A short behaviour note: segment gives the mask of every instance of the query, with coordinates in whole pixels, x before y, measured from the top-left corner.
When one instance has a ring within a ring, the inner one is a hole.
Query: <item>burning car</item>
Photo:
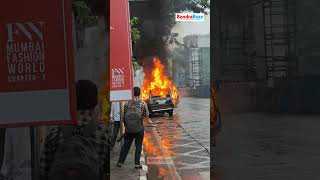
[[[142,99],[146,101],[148,105],[151,114],[156,113],[167,113],[171,116],[173,116],[173,111],[178,102],[178,91],[176,87],[166,73],[165,67],[158,58],[153,58],[153,67],[150,69],[145,69],[145,75],[142,87]]]
[[[170,94],[166,94],[168,95],[166,97],[158,96],[153,96],[151,93],[149,100],[147,101],[150,114],[156,113],[160,113],[165,114],[163,113],[168,113],[170,117],[174,115],[173,114],[174,105]]]

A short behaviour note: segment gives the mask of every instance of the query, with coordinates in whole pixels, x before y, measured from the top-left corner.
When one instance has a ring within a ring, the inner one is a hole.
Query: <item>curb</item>
[[[142,145],[141,157],[140,158],[140,163],[142,166],[142,168],[139,172],[139,180],[147,180],[148,167],[146,163],[146,159],[144,151],[144,146]],[[147,120],[149,124],[151,121],[148,117]]]
[[[142,146],[141,156],[140,159],[140,163],[142,166],[142,168],[139,172],[139,180],[147,180],[148,165],[147,167],[146,163],[146,159],[144,153],[144,146]]]
[[[148,166],[143,164],[146,164],[146,158],[143,152],[145,151],[142,151],[140,161],[143,167],[144,167],[145,165],[146,169],[146,173],[147,175],[148,170]],[[161,143],[159,134],[156,131],[154,127],[153,126],[152,131],[156,136],[157,141],[160,143]],[[174,172],[173,173],[176,178],[174,179],[181,180],[180,176],[179,176],[175,166],[173,165]],[[147,180],[147,176],[145,175],[145,178],[143,175],[142,177],[140,172],[140,179],[141,180]],[[148,118],[147,121],[148,123],[152,124],[152,122],[150,118]],[[144,145],[143,148],[144,150]],[[167,165],[169,166],[168,163]],[[145,168],[141,168],[143,169]]]

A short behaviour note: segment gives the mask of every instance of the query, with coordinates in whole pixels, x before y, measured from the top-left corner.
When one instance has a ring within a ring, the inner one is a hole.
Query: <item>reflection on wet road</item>
[[[202,180],[210,179],[210,162],[209,147],[210,143],[209,106],[209,99],[183,98],[180,102],[179,107],[175,111],[174,117],[171,118],[166,115],[157,115],[150,120],[146,127],[146,131],[144,143],[144,149],[146,150],[148,169],[149,167],[148,178],[152,180],[155,179],[180,179],[185,180],[189,179]]]
[[[211,177],[215,180],[232,180],[234,179],[245,180],[316,180],[320,179],[317,175],[320,169],[320,144],[318,138],[319,134],[320,116],[294,115],[277,115],[255,114],[242,114],[238,115],[223,115],[223,131],[218,135],[217,140],[216,157],[213,163],[215,166]]]

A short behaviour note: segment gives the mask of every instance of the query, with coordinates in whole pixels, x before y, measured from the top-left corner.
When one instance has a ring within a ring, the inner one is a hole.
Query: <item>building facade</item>
[[[223,80],[225,88],[223,92],[233,92],[230,94],[226,93],[222,95],[225,101],[231,101],[227,98],[231,98],[235,101],[250,103],[250,107],[257,107],[257,109],[251,109],[248,104],[247,110],[271,111],[316,112],[320,112],[320,107],[317,105],[320,99],[320,93],[315,93],[320,91],[320,76],[319,49],[317,45],[319,37],[320,23],[316,20],[317,10],[320,4],[317,0],[306,1],[288,0],[260,0],[256,1],[248,0],[230,0],[226,1],[220,0],[215,2],[212,18],[213,18],[212,40],[213,44],[213,61],[211,65],[211,78],[214,80]],[[244,108],[243,103],[233,109]],[[237,92],[230,89],[238,87]]]
[[[184,71],[180,70],[181,77],[186,77],[187,81],[186,86],[192,88],[191,92],[192,96],[201,97],[209,97],[210,87],[209,89],[210,83],[210,34],[204,35],[189,35],[183,38],[186,55],[186,60],[187,65]]]

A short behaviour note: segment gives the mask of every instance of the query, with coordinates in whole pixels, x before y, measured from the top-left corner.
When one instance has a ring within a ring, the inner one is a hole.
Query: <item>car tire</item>
[[[168,112],[169,116],[170,117],[174,116],[173,115],[173,110]]]

